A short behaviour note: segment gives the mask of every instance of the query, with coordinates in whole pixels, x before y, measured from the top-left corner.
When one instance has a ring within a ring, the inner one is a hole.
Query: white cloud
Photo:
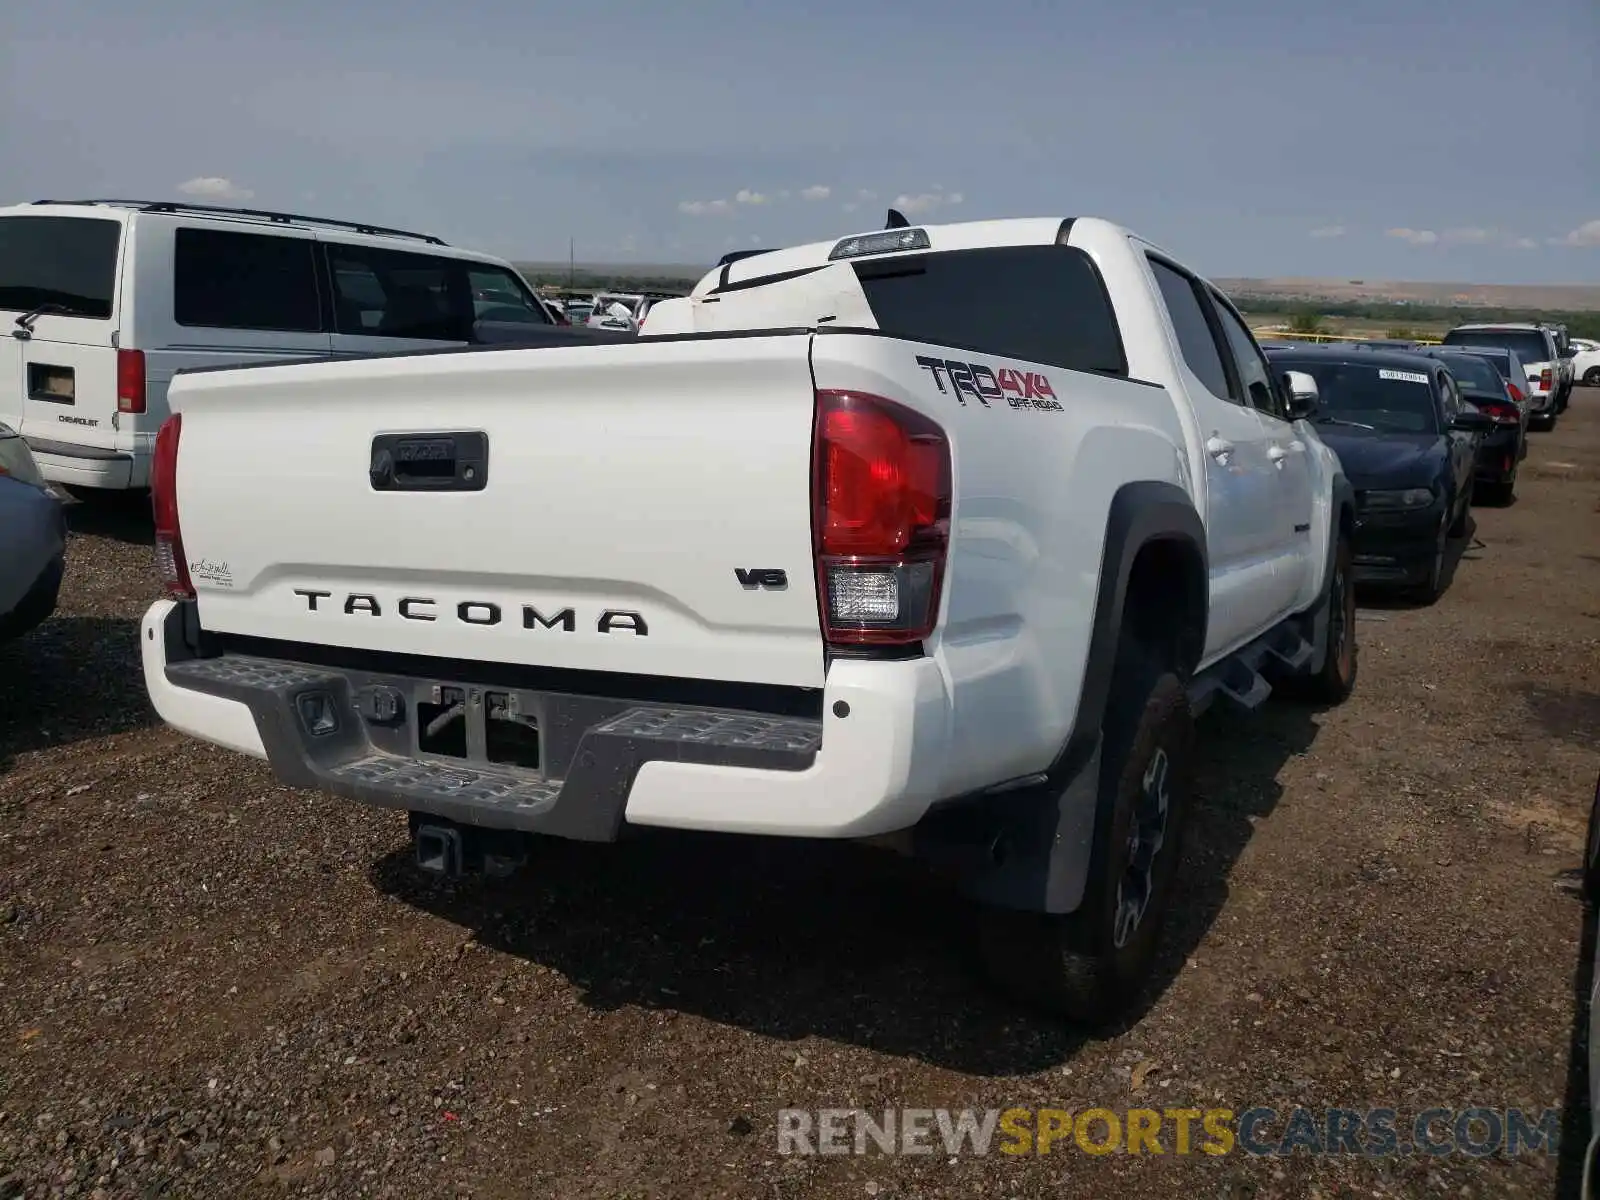
[[[900,194],[894,200],[892,206],[909,217],[930,215],[943,206],[961,204],[964,198],[963,194],[959,192],[946,193],[937,188],[931,191],[915,194]]]
[[[868,189],[861,189],[857,194],[858,201],[866,202],[877,199],[877,193]]]
[[[767,195],[750,189],[739,189],[734,198],[737,203],[752,206],[765,204],[769,199]]]
[[[1537,249],[1538,243],[1535,239],[1528,237],[1515,237],[1508,242],[1509,248],[1522,249]]]
[[[781,189],[775,193],[775,199],[782,201],[788,201],[791,197],[791,192],[787,189]]]
[[[693,216],[716,215],[724,214],[730,211],[730,202],[725,199],[706,200],[690,200],[680,201],[677,206],[679,211],[685,214]]]
[[[847,202],[841,205],[842,212],[850,213],[855,212],[860,205],[856,202]]]
[[[1584,223],[1572,231],[1562,240],[1564,244],[1579,247],[1600,247],[1600,219],[1594,219]]]
[[[1329,225],[1311,229],[1310,236],[1315,239],[1325,239],[1343,237],[1347,231],[1345,225]]]
[[[831,188],[826,185],[813,185],[805,188],[800,192],[801,198],[807,201],[819,201],[828,199],[831,194]]]
[[[749,241],[752,246],[760,246],[764,240],[760,234],[750,234]]]
[[[1491,239],[1492,231],[1479,228],[1458,228],[1444,231],[1440,236],[1440,242],[1447,244],[1482,244]]]
[[[1439,240],[1438,234],[1431,230],[1419,230],[1401,227],[1386,230],[1386,235],[1406,241],[1412,245],[1423,246],[1436,244]]]
[[[225,201],[242,201],[250,199],[254,194],[252,190],[238,186],[227,177],[194,177],[177,185],[177,190],[182,193],[208,200]]]

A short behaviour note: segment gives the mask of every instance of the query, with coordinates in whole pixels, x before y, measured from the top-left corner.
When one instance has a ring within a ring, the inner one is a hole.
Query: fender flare
[[[1114,495],[1108,511],[1090,640],[1073,727],[1042,783],[997,795],[975,797],[973,804],[953,806],[925,820],[918,834],[941,841],[946,837],[991,848],[980,863],[962,874],[961,891],[971,899],[1005,909],[1068,914],[1082,903],[1101,806],[1100,757],[1101,732],[1121,632],[1129,578],[1140,550],[1154,542],[1181,541],[1198,556],[1202,574],[1201,645],[1209,615],[1209,564],[1204,526],[1190,497],[1176,484],[1137,480],[1123,485]],[[992,849],[1003,844],[1006,852],[997,855]]]

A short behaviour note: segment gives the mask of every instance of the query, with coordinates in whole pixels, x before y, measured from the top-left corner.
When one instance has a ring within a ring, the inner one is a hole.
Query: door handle
[[[1214,434],[1206,444],[1206,451],[1219,461],[1224,461],[1235,449],[1234,444]]]

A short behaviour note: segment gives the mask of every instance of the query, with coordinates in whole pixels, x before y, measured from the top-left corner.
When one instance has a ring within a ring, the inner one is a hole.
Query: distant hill
[[[1215,284],[1231,295],[1278,299],[1288,302],[1311,301],[1369,304],[1410,304],[1449,308],[1474,307],[1522,310],[1532,312],[1581,312],[1600,311],[1600,285],[1504,285],[1455,282],[1433,283],[1396,281],[1295,278],[1237,279],[1214,279]]]
[[[535,286],[546,284],[567,286],[569,281],[578,288],[611,288],[622,290],[631,287],[659,290],[689,290],[713,265],[583,262],[569,265],[565,262],[516,262],[515,267]]]
[[[1277,278],[1220,278],[1213,281],[1230,295],[1283,301],[1287,304],[1321,302],[1349,304],[1416,305],[1438,308],[1479,307],[1530,312],[1600,312],[1600,285],[1518,285],[1281,277]],[[565,262],[518,262],[517,267],[533,283],[566,286],[570,277],[578,288],[629,287],[688,290],[714,264],[580,262],[570,266]]]

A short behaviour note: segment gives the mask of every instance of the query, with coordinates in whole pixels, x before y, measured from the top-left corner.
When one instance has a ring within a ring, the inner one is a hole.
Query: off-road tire
[[[1194,732],[1185,683],[1178,673],[1125,630],[1119,645],[1104,723],[1095,838],[1083,901],[1077,912],[1061,915],[984,908],[978,913],[978,953],[985,972],[999,989],[1023,1004],[1084,1025],[1101,1027],[1125,1014],[1147,981],[1154,961],[1181,854],[1182,834],[1191,798]],[[1131,931],[1119,939],[1118,920],[1125,878],[1144,877],[1148,889],[1128,887],[1126,897],[1147,896]],[[1164,818],[1157,847],[1151,817],[1164,801]],[[1143,840],[1132,837],[1138,815],[1146,817]],[[1149,851],[1147,871],[1134,859]]]
[[[1275,691],[1283,697],[1319,704],[1336,705],[1345,701],[1353,692],[1358,670],[1358,650],[1356,626],[1356,594],[1353,565],[1353,544],[1348,534],[1341,532],[1338,537],[1324,602],[1328,608],[1328,620],[1324,631],[1323,666],[1314,674],[1288,676],[1275,684]]]

